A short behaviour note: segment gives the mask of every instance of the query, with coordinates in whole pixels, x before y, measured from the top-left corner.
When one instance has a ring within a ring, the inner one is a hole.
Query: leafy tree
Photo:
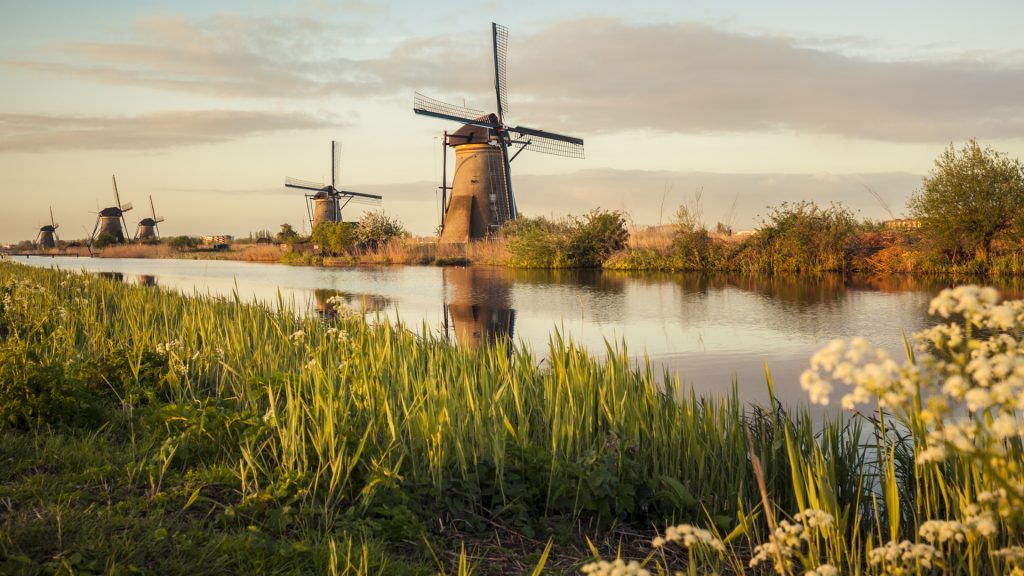
[[[331,255],[339,255],[350,252],[355,248],[358,240],[359,226],[353,222],[322,222],[315,227],[311,236],[311,241],[318,246],[321,253]]]
[[[276,235],[276,239],[279,243],[292,244],[296,243],[299,239],[299,235],[290,224],[286,223],[281,225],[280,230]]]
[[[959,151],[951,145],[936,159],[934,168],[911,198],[909,204],[910,213],[920,221],[922,231],[938,248],[957,260],[973,252],[980,261],[987,262],[994,242],[1020,227],[1024,213],[1024,169],[1018,159],[1011,159],[989,147],[982,148],[973,138]]]

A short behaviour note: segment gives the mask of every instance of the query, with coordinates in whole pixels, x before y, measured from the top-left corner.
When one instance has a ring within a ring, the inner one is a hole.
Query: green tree
[[[299,235],[289,223],[281,224],[280,230],[276,236],[276,240],[280,243],[293,244],[299,240]]]
[[[318,248],[321,254],[332,255],[340,255],[353,251],[358,240],[358,225],[353,222],[322,222],[315,227],[311,236],[311,240]]]
[[[982,148],[973,138],[959,151],[952,144],[936,159],[934,169],[924,180],[921,188],[915,191],[908,204],[911,214],[920,221],[923,233],[941,250],[957,261],[972,253],[981,261],[986,262],[996,240],[1019,228],[1024,210],[1024,169],[1019,160],[1009,158],[989,147]]]

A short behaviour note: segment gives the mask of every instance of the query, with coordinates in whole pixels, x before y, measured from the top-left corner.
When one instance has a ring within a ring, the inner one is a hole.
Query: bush
[[[199,241],[196,239],[185,235],[181,235],[170,238],[167,242],[167,245],[180,251],[191,249],[199,245]]]
[[[400,222],[388,216],[382,211],[371,211],[364,214],[359,220],[357,232],[358,240],[363,247],[373,250],[385,246],[391,239],[407,237],[408,233]]]
[[[552,221],[542,217],[532,218],[523,217],[507,222],[500,233],[507,241],[507,248],[510,254],[509,265],[514,267],[535,268],[586,268],[601,267],[612,255],[625,247],[628,237],[624,217],[620,212],[595,210],[581,218],[573,217],[558,221]]]
[[[318,246],[319,252],[324,255],[337,256],[351,253],[356,247],[359,237],[359,225],[353,222],[322,222],[315,227],[311,236],[311,241]]]
[[[803,201],[795,204],[784,203],[771,209],[768,219],[751,239],[742,246],[737,263],[740,268],[776,272],[807,272],[850,271],[853,265],[852,237],[860,230],[852,212],[838,203],[823,209],[813,202]]]

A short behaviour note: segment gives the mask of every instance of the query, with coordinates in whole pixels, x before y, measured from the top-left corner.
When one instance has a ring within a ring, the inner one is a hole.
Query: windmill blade
[[[163,217],[156,217],[158,218],[154,218],[154,222],[158,224],[164,222],[165,218]]]
[[[50,218],[51,220],[51,227],[52,225],[55,229],[56,227],[56,226],[53,215],[52,208],[51,206],[49,209]]]
[[[119,207],[122,213],[125,212],[129,211],[133,209],[133,206],[131,202],[130,202],[122,206],[120,204]]]
[[[116,206],[120,207],[121,205],[119,194],[116,181],[116,176],[112,174],[113,189],[115,194]]]
[[[508,42],[508,29],[504,26],[492,22],[492,41],[494,57],[495,77],[495,87],[497,102],[498,118],[503,122],[508,109],[506,65]]]
[[[346,205],[351,204],[355,204],[369,206],[381,206],[381,200],[371,198],[357,197],[346,196],[344,204]]]
[[[337,180],[340,175],[340,161],[341,145],[335,141],[332,140],[332,169],[331,186],[337,189]]]
[[[341,190],[338,191],[339,194],[376,200],[381,200],[382,196],[378,195],[363,193]]]
[[[414,113],[420,114],[467,124],[475,125],[487,128],[494,128],[495,124],[489,120],[480,118],[488,116],[484,112],[440,101],[423,95],[417,92],[414,99]]]
[[[583,140],[578,138],[558,134],[540,130],[518,126],[508,130],[514,141],[524,145],[527,150],[564,157],[584,159],[584,153]]]
[[[285,187],[289,187],[317,191],[326,191],[330,189],[330,186],[321,183],[286,177]]]
[[[154,220],[156,220],[157,216],[156,217],[155,209],[152,197],[153,196],[149,195],[149,201],[151,208],[151,213]]]

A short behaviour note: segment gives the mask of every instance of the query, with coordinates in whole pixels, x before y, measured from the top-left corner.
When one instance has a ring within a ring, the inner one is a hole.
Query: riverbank
[[[799,557],[807,570],[828,561],[851,573],[884,543],[903,537],[918,541],[926,521],[959,517],[980,492],[1020,484],[1021,445],[1016,430],[998,458],[1016,467],[987,471],[966,452],[946,463],[914,464],[932,424],[913,418],[903,421],[912,436],[876,435],[877,451],[860,448],[874,425],[868,420],[815,424],[802,409],[744,407],[734,393],[723,400],[701,399],[649,370],[635,370],[623,351],[598,360],[556,336],[542,365],[527,348],[501,341],[475,349],[458,348],[424,330],[420,336],[389,323],[370,324],[345,310],[329,322],[220,298],[195,297],[88,276],[0,263],[0,408],[4,430],[0,443],[1,552],[4,572],[132,570],[197,574],[232,572],[390,574],[453,573],[472,564],[478,574],[522,573],[541,563],[556,573],[573,573],[590,556],[585,537],[595,537],[600,555],[644,559],[651,528],[683,521],[706,527],[729,548],[717,561],[721,570],[743,570],[770,532],[762,507],[768,501],[777,519],[813,507],[833,519],[813,528],[829,544]],[[1018,516],[992,514],[993,531],[961,551],[944,547],[947,573],[995,573],[1016,565],[994,551],[1019,544]],[[670,553],[658,560],[682,569],[687,555]]]

